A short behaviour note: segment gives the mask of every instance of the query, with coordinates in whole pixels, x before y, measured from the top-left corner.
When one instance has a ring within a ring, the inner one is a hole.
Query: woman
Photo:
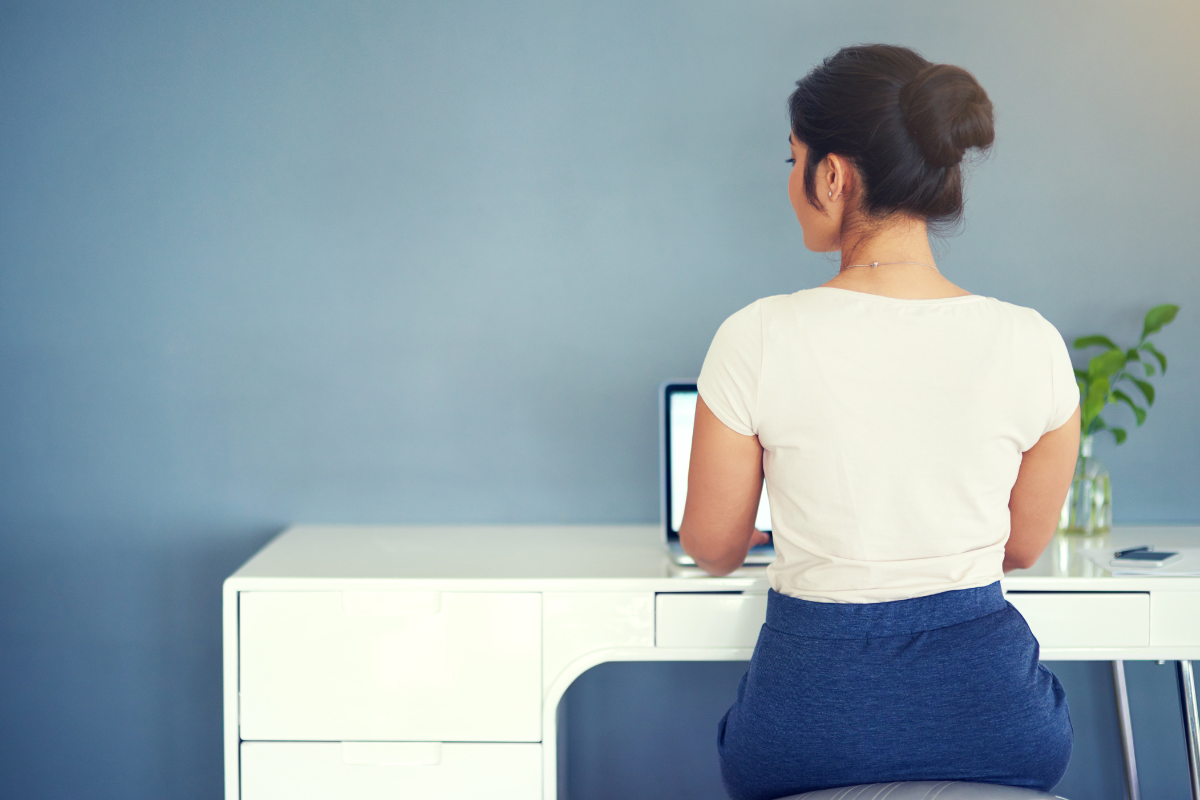
[[[735,703],[720,724],[719,745],[725,786],[735,800],[766,800],[818,788],[897,780],[965,780],[1049,790],[1065,772],[1073,736],[1062,686],[1039,661],[1038,645],[1023,619],[1002,597],[998,580],[1006,570],[1031,566],[1053,535],[1075,464],[1079,432],[1078,392],[1063,338],[1035,311],[964,291],[939,274],[927,231],[956,222],[962,213],[962,156],[993,142],[992,103],[971,74],[955,66],[930,63],[907,48],[870,44],[842,49],[801,80],[789,101],[791,121],[789,194],[809,250],[841,253],[840,273],[821,287],[758,301],[727,319],[714,338],[701,372],[685,513],[680,534],[684,549],[711,574],[729,574],[765,536],[752,527],[760,489],[766,477],[777,559],[769,568],[768,616]]]

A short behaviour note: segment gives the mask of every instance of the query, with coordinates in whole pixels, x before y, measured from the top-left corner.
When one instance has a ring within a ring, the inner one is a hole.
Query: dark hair
[[[868,217],[885,217],[897,212],[918,217],[937,227],[952,227],[961,217],[963,206],[963,181],[960,163],[967,148],[989,148],[994,138],[992,103],[972,74],[954,65],[931,63],[909,48],[871,43],[843,48],[801,79],[789,99],[790,124],[795,137],[809,148],[803,177],[808,201],[817,207],[815,176],[818,165],[831,152],[851,160],[861,179],[861,208]]]

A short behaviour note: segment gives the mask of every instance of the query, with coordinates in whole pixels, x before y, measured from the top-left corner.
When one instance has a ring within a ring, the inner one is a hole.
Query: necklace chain
[[[903,261],[889,262],[880,262],[876,261],[868,264],[856,264],[848,265],[842,268],[843,269],[858,267],[870,267],[872,268],[883,265],[908,264],[926,266],[932,268],[936,271],[940,272],[935,265],[922,262]]]

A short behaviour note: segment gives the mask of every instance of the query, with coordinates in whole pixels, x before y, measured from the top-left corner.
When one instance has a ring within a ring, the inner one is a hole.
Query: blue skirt
[[[1057,678],[1039,662],[1039,646],[1024,619],[1004,598],[998,584],[891,602],[864,604],[818,603],[770,592],[766,620],[734,703],[718,726],[718,742],[724,786],[734,800],[769,800],[816,789],[887,781],[954,780],[1011,785],[1049,791],[1064,775],[1071,751],[1073,734],[1064,692]]]

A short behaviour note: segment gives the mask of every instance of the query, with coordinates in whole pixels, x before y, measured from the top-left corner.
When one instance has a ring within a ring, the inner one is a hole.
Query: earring
[[[833,194],[831,190],[828,193],[828,195],[831,199],[833,196]]]

